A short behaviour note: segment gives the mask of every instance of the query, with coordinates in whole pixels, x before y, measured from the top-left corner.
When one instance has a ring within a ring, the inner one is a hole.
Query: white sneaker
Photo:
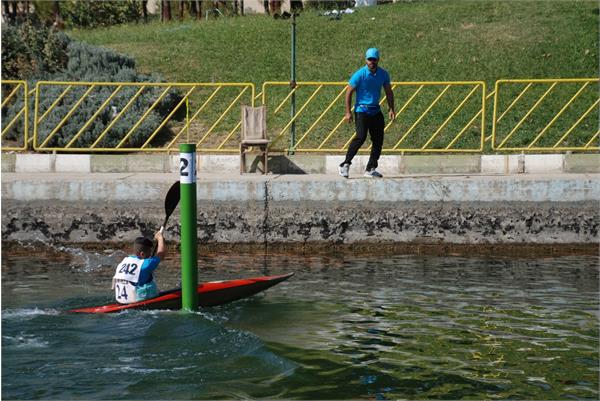
[[[373,168],[373,169],[365,171],[364,175],[365,177],[374,178],[382,178],[383,176],[383,175]]]
[[[345,178],[349,178],[349,171],[350,165],[348,164],[343,164],[343,165],[338,167],[338,171],[341,176]]]

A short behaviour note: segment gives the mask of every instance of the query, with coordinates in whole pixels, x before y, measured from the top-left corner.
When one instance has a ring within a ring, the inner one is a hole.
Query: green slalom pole
[[[198,304],[197,285],[198,281],[197,266],[197,212],[196,179],[196,144],[180,144],[180,192],[181,196],[180,200],[181,232],[181,265],[182,305],[182,310],[193,311],[198,310]]]

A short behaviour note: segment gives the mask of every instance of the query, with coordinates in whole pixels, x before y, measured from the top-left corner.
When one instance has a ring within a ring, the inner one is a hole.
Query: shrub
[[[61,13],[67,25],[71,27],[92,28],[103,26],[107,26],[136,21],[138,20],[141,12],[139,1],[130,0],[124,1],[92,1],[70,0],[61,3]]]
[[[108,82],[159,82],[160,78],[136,73],[135,68],[135,61],[127,56],[105,49],[74,41],[68,45],[69,60],[66,70],[54,76],[53,80],[61,81]],[[92,91],[88,97],[81,103],[77,110],[57,132],[46,146],[65,146],[117,87],[101,86]],[[157,99],[162,91],[159,87],[147,88],[127,110],[104,138],[99,147],[115,147]],[[114,116],[122,110],[137,91],[139,87],[129,87],[121,90],[92,122],[74,146],[79,147],[90,146],[111,122]],[[181,98],[175,92],[170,92],[142,122],[128,141],[126,147],[140,147],[159,125],[162,120],[173,108]],[[38,130],[41,142],[71,109],[89,87],[79,87],[72,90],[39,126]],[[40,95],[40,112],[44,113],[66,87],[56,86],[46,87]],[[163,129],[156,142],[162,142],[169,133]]]
[[[67,47],[70,41],[67,35],[54,29],[29,23],[25,23],[18,25],[2,24],[2,79],[38,79],[66,68],[68,58],[67,53]]]
[[[2,53],[3,79],[25,79],[30,81],[29,86],[33,89],[37,80],[104,82],[161,82],[160,77],[140,74],[135,71],[135,61],[130,57],[105,49],[70,39],[65,35],[48,28],[26,24],[19,26],[2,26],[3,42]],[[62,126],[58,129],[46,146],[65,146],[94,114],[115,88],[104,86],[94,89]],[[152,104],[156,101],[163,89],[150,87],[144,91],[113,126],[98,147],[115,147]],[[137,91],[137,87],[123,88],[98,115],[74,144],[75,148],[90,146]],[[170,91],[142,122],[127,142],[127,147],[140,147],[157,128],[166,115],[170,113],[181,98],[175,91]],[[53,131],[89,87],[74,87],[38,125],[39,145]],[[62,86],[43,86],[39,98],[39,117],[47,110],[66,88]],[[7,124],[19,112],[23,104],[22,99],[6,106],[2,111],[2,123]],[[5,136],[6,140],[15,140],[23,130],[22,122],[16,122]],[[170,133],[164,127],[152,143],[157,144],[165,141]],[[2,90],[4,97],[10,87],[3,85]],[[30,126],[33,127],[33,113],[30,113]]]

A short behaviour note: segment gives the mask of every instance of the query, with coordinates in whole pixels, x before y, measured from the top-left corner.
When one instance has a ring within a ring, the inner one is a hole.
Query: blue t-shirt
[[[158,266],[160,262],[160,258],[156,256],[149,258],[145,259],[141,259],[134,255],[130,256],[139,260],[143,260],[137,285],[138,287],[144,285],[153,281],[153,277],[152,273]]]
[[[365,112],[370,115],[377,114],[380,110],[379,102],[381,95],[381,90],[383,86],[390,83],[390,77],[387,71],[378,66],[376,72],[372,74],[367,65],[365,65],[353,74],[348,83],[351,86],[356,89],[356,95],[355,112]]]

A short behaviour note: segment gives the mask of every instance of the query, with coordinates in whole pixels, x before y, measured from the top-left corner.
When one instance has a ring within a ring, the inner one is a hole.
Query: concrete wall
[[[200,177],[198,184],[198,235],[200,243],[233,243],[348,244],[367,242],[375,244],[393,243],[516,244],[524,243],[545,244],[598,244],[600,183],[596,175],[572,174],[545,175],[525,174],[504,176],[451,176],[390,178],[381,180],[363,179],[345,180],[340,177],[322,176],[226,176]],[[130,241],[141,234],[149,235],[160,226],[164,217],[163,201],[165,192],[177,178],[177,174],[53,174],[22,173],[2,175],[2,240],[77,242]],[[176,242],[179,237],[178,214],[176,210],[167,229],[167,236]]]
[[[384,175],[421,174],[498,174],[581,173],[600,173],[600,154],[536,154],[514,155],[476,155],[412,155],[406,156],[384,155],[379,162],[379,169]],[[177,172],[179,156],[158,154],[109,155],[29,154],[16,154],[2,153],[2,172],[72,172],[85,173],[150,172],[160,173]],[[275,174],[337,174],[337,167],[344,156],[306,155],[295,155],[291,156],[271,155],[269,159],[269,171]],[[240,155],[223,155],[197,154],[198,173],[239,173]],[[362,155],[356,157],[351,168],[351,175],[362,174],[369,157]],[[253,172],[262,171],[262,164],[258,158],[248,157],[247,171]]]

